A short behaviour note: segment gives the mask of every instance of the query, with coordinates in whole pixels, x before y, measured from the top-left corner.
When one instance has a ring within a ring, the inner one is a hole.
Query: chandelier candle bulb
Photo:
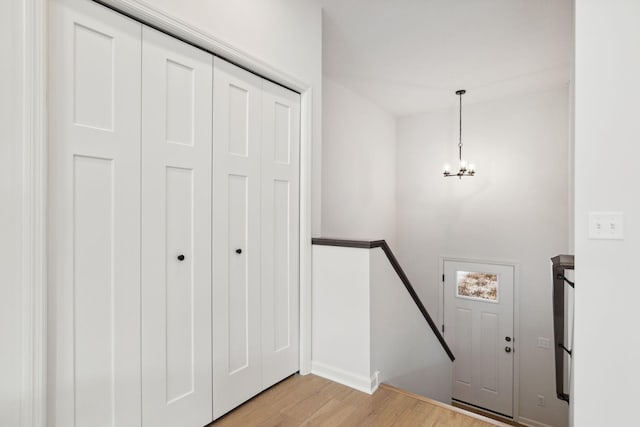
[[[450,171],[450,166],[449,164],[445,164],[443,167],[443,172],[445,173],[449,173]]]

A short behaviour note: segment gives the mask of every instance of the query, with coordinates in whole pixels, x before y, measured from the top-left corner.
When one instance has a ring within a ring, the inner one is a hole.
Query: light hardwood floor
[[[294,375],[250,400],[210,425],[212,427],[247,426],[417,426],[486,427],[507,425],[472,413],[407,393],[389,386],[382,385],[372,396],[313,375]]]

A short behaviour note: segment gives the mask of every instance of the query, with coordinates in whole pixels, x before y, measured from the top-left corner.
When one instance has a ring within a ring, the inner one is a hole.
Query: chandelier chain
[[[462,131],[462,93],[459,93],[459,159],[461,162],[462,158],[462,137],[461,139]]]

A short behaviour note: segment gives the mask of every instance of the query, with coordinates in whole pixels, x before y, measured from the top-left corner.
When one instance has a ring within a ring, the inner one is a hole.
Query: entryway
[[[458,402],[512,418],[514,414],[514,354],[516,350],[514,332],[514,301],[515,265],[463,260],[443,259],[443,304],[444,308],[443,325],[444,337],[452,348],[455,355],[452,399]]]

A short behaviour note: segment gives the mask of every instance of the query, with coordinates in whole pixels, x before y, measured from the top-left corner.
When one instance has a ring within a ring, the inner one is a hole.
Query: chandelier
[[[475,170],[475,165],[467,163],[467,161],[462,159],[462,146],[463,148],[462,139],[462,95],[467,92],[464,90],[459,90],[454,93],[459,96],[459,141],[458,146],[459,156],[458,160],[459,164],[459,168],[456,173],[452,173],[451,169],[449,164],[445,164],[443,168],[443,173],[444,177],[459,177],[460,180],[464,176],[474,176],[476,171]]]

